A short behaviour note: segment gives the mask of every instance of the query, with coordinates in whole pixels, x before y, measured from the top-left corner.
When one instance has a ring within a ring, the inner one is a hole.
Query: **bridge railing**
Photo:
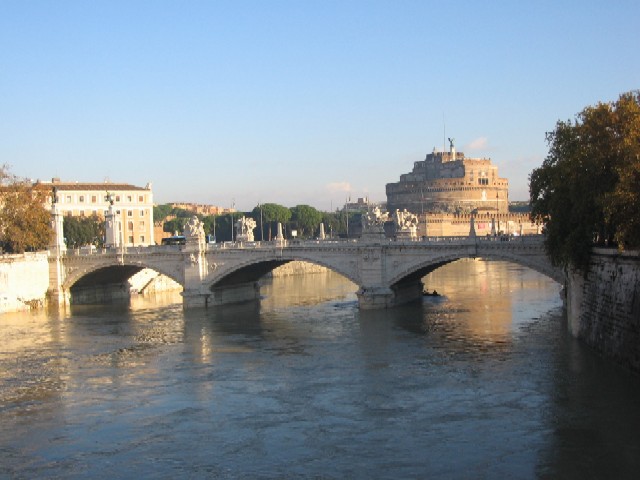
[[[367,242],[356,238],[332,238],[334,239],[314,240],[257,241],[253,242],[234,242],[210,243],[206,246],[207,251],[213,251],[247,249],[251,250],[298,247],[331,248],[340,245],[367,244]],[[463,236],[424,236],[416,240],[385,238],[376,244],[396,245],[455,244],[466,244],[496,242],[516,242],[532,244],[541,244],[545,235],[527,235],[519,236],[504,235],[500,236],[479,236],[475,237]],[[77,256],[119,254],[145,254],[175,252],[179,252],[184,249],[184,245],[154,245],[148,246],[111,247],[107,248],[84,247],[68,249],[63,253],[67,256]]]
[[[486,236],[484,237],[480,236],[476,237],[478,242],[509,242],[532,243],[541,243],[544,239],[544,235],[540,234],[534,234],[532,235],[521,235],[523,236],[506,235]]]
[[[174,251],[178,252],[181,251],[183,246],[177,245],[152,245],[148,246],[109,247],[97,248],[82,247],[64,250],[63,254],[67,256],[95,256],[115,254],[141,254],[160,253]]]

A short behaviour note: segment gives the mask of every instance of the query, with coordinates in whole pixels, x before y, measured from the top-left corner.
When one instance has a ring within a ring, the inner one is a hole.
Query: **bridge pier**
[[[255,281],[242,283],[226,286],[212,287],[211,294],[208,305],[220,305],[245,302],[247,301],[258,300],[260,297],[260,288],[259,283]]]
[[[198,308],[204,308],[208,305],[209,293],[203,293],[199,291],[189,291],[185,290],[182,292],[183,302],[183,308],[187,309]]]
[[[47,304],[53,307],[62,307],[70,304],[70,293],[61,289],[57,288],[50,288],[47,292]]]
[[[390,288],[382,287],[361,287],[356,294],[358,299],[360,309],[381,309],[388,308],[418,300],[422,298],[423,286],[421,281],[410,282],[394,285]]]
[[[184,290],[182,294],[183,298],[183,307],[187,309],[196,308],[205,308],[211,306],[239,303],[256,300],[260,299],[260,288],[258,282],[248,282],[233,285],[214,287],[209,291],[204,292],[198,289],[194,290]]]

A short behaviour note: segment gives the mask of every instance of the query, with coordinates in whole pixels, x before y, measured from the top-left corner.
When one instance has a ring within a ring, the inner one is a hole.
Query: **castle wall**
[[[464,158],[464,154],[458,153],[455,160],[446,160],[442,152],[427,155],[425,161],[415,162],[412,172],[401,175],[399,182],[386,184],[387,207],[390,212],[405,209],[416,214],[427,212],[455,212],[469,213],[474,210],[491,210],[501,213],[508,213],[508,179],[498,177],[498,168],[492,164],[490,159],[476,159]]]
[[[489,213],[481,213],[473,216],[476,236],[486,236],[492,234],[492,226],[495,222],[495,233],[501,235],[524,235],[541,234],[541,227],[531,222],[528,214],[510,213],[501,214]],[[471,214],[457,214],[438,213],[419,215],[418,236],[441,236],[445,237],[452,236],[468,236],[470,232]]]

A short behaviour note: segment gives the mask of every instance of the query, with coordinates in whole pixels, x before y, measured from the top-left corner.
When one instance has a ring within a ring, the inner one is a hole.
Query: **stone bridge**
[[[543,236],[516,237],[441,237],[425,238],[419,241],[391,241],[382,237],[345,241],[267,242],[224,244],[207,244],[197,238],[187,237],[187,245],[107,249],[84,254],[54,250],[50,257],[50,293],[55,301],[68,302],[73,285],[122,284],[131,276],[144,268],[152,269],[171,278],[183,286],[184,307],[198,307],[243,301],[259,297],[259,279],[278,266],[294,260],[305,261],[324,266],[346,277],[358,286],[357,297],[361,308],[387,308],[422,297],[423,287],[421,279],[436,268],[461,258],[480,258],[505,260],[526,266],[544,274],[563,285],[565,281],[564,273],[551,265],[544,251]]]

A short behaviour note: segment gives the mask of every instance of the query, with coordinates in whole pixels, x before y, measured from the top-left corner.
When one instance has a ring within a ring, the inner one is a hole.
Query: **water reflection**
[[[337,275],[276,279],[263,285],[261,301],[204,310],[183,311],[180,296],[134,298],[128,306],[76,306],[66,313],[2,316],[3,343],[0,358],[0,477],[116,478],[149,477],[280,478],[607,478],[635,478],[640,464],[640,381],[589,352],[566,334],[558,285],[534,272],[506,263],[469,260],[450,264],[425,278],[427,288],[443,295],[391,310],[358,311],[354,285]]]

